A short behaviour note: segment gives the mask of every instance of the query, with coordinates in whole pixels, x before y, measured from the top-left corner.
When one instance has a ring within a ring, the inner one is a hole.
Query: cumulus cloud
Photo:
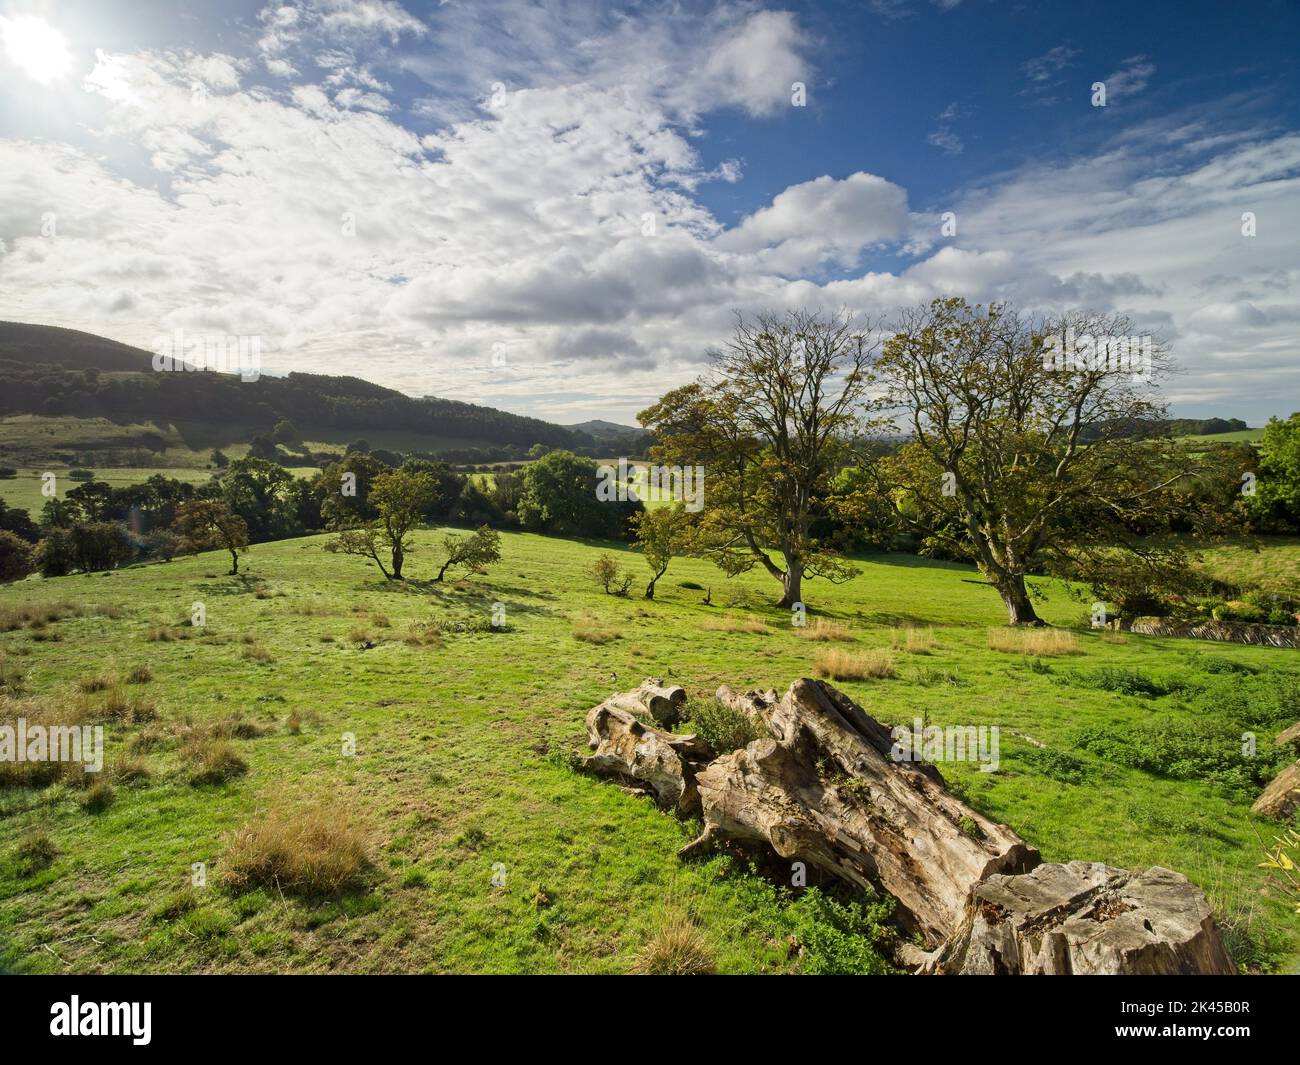
[[[857,171],[841,181],[826,175],[788,188],[776,196],[771,204],[743,219],[739,225],[715,238],[714,245],[722,250],[752,255],[765,266],[784,272],[812,268],[828,260],[851,267],[866,246],[899,237],[907,226],[907,198],[904,189],[878,176]]]
[[[447,4],[417,21],[394,3],[300,0],[266,7],[245,55],[177,50],[102,54],[83,86],[99,118],[83,144],[0,139],[0,317],[68,324],[143,345],[173,328],[261,336],[268,369],[358,374],[418,394],[441,394],[570,421],[592,414],[628,418],[667,388],[695,375],[704,351],[730,331],[732,310],[807,305],[876,312],[950,293],[1045,307],[1093,306],[1126,311],[1171,335],[1178,357],[1198,371],[1178,397],[1243,396],[1297,382],[1292,349],[1300,281],[1288,235],[1300,227],[1300,135],[1235,132],[1202,113],[1125,129],[1099,151],[1013,170],[953,195],[961,239],[937,241],[933,216],[909,214],[907,189],[879,173],[809,174],[729,226],[717,219],[698,192],[710,182],[744,182],[741,161],[702,162],[699,135],[710,112],[737,108],[759,123],[788,105],[789,82],[813,77],[810,36],[792,14],[722,5],[677,21],[613,18],[596,4],[541,23],[530,4]],[[427,88],[428,111],[415,121],[390,86],[419,77]],[[435,34],[464,44],[439,67],[418,59]],[[1246,209],[1259,214],[1258,237],[1241,236],[1239,218]],[[1045,83],[1074,59],[1071,52],[1042,67]],[[422,41],[422,50],[395,52],[393,41]],[[952,106],[938,117],[952,127],[962,112]],[[57,235],[41,232],[47,214],[57,216]],[[1138,56],[1123,69],[1142,75]]]

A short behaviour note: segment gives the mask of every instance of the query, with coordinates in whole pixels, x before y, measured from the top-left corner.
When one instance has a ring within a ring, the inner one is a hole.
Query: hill
[[[237,441],[268,432],[281,420],[290,420],[305,438],[326,440],[394,433],[408,436],[404,450],[493,449],[514,454],[539,443],[555,448],[586,448],[594,445],[592,436],[536,419],[472,404],[432,397],[415,398],[356,377],[296,373],[245,380],[234,374],[210,372],[156,372],[151,352],[75,330],[0,321],[0,416],[39,415],[44,417],[103,418],[121,424],[191,427],[188,437],[198,446]]]

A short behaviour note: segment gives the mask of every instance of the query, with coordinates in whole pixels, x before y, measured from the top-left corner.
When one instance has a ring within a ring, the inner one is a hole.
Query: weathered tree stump
[[[821,681],[797,680],[780,700],[773,692],[740,694],[721,688],[717,698],[761,719],[770,735],[713,762],[695,775],[705,822],[703,835],[683,850],[684,857],[707,847],[720,836],[769,844],[783,859],[800,860],[861,887],[878,885],[897,899],[900,924],[921,934],[932,946],[945,940],[959,928],[969,890],[992,873],[1025,871],[1039,862],[1038,852],[1007,827],[992,822],[950,795],[934,766],[891,760],[891,733],[840,692]]]
[[[1252,812],[1271,818],[1282,819],[1288,818],[1300,805],[1300,759],[1285,768],[1272,780],[1252,806]]]
[[[1074,861],[1067,864],[1043,864],[1021,875],[993,875],[973,889],[959,933],[927,962],[922,971],[955,974],[994,975],[1145,974],[1233,974],[1236,970],[1224,947],[1203,893],[1179,873],[1156,867],[1134,873],[1097,863]]]
[[[713,757],[713,752],[706,742],[694,735],[678,735],[646,725],[631,709],[619,704],[623,697],[615,696],[589,711],[586,720],[589,745],[595,752],[584,760],[584,767],[594,773],[619,779],[628,786],[651,793],[660,805],[685,813],[698,807],[698,796],[694,782],[696,769]]]
[[[654,721],[665,728],[672,728],[681,721],[682,711],[687,699],[686,689],[679,686],[665,686],[661,678],[648,678],[634,690],[613,695],[607,701],[636,713],[647,715]]]

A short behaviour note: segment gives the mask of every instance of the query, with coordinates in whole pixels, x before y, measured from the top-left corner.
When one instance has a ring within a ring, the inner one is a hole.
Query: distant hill
[[[172,424],[183,422],[239,428],[247,436],[267,432],[286,418],[305,436],[321,432],[355,434],[401,433],[458,442],[462,451],[472,447],[525,450],[537,442],[553,448],[591,448],[596,442],[590,434],[491,408],[436,397],[414,398],[359,378],[301,373],[245,381],[232,374],[209,372],[156,372],[151,352],[76,330],[0,321],[0,415],[29,414]]]
[[[563,427],[576,432],[582,432],[594,437],[602,437],[637,436],[645,432],[641,428],[629,426],[598,419],[594,419],[579,423],[565,426]]]

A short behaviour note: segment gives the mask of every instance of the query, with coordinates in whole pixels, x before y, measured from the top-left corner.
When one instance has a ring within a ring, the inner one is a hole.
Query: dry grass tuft
[[[816,674],[821,677],[829,677],[835,680],[889,679],[897,676],[893,654],[887,650],[876,650],[858,653],[839,650],[827,650],[818,654],[815,663]]]
[[[717,970],[707,937],[685,914],[675,913],[668,916],[661,927],[636,956],[631,971],[635,975],[711,975]]]
[[[701,627],[708,630],[732,633],[770,634],[771,630],[768,624],[760,618],[745,618],[730,616],[725,616],[720,618],[706,619],[700,623]]]
[[[428,646],[436,648],[442,647],[444,642],[440,626],[436,621],[411,623],[403,639],[406,644],[412,646]]]
[[[621,638],[621,634],[594,618],[585,616],[574,621],[573,637],[580,641],[600,645]]]
[[[847,642],[853,641],[855,637],[850,627],[846,623],[824,618],[816,618],[809,624],[795,629],[797,635],[805,639],[822,642],[839,641]]]
[[[903,628],[891,630],[891,645],[894,650],[912,654],[931,654],[937,647],[937,642],[933,629],[929,627],[923,628],[907,626]]]
[[[238,754],[233,746],[227,741],[202,738],[190,742],[180,752],[182,760],[186,764],[187,778],[192,785],[199,786],[223,783],[247,773],[248,765]]]
[[[236,892],[262,886],[285,892],[304,895],[327,895],[358,885],[369,864],[365,835],[346,813],[333,804],[322,804],[292,809],[276,805],[256,820],[249,821],[227,837],[223,863],[227,882]]]
[[[1019,628],[1003,627],[988,629],[988,647],[996,651],[1029,655],[1038,657],[1071,655],[1079,652],[1078,642],[1074,632],[1049,628]]]

